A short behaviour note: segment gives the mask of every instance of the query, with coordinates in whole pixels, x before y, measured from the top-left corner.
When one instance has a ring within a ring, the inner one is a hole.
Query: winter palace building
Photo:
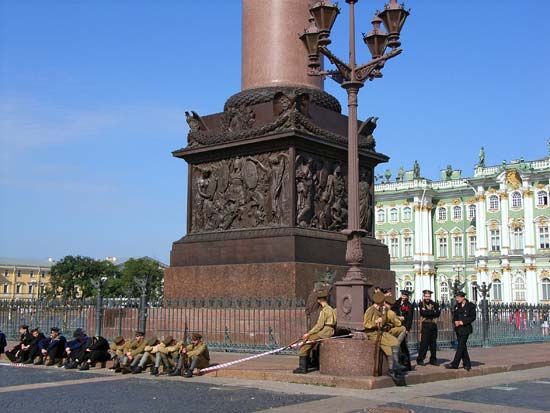
[[[460,171],[448,167],[441,172],[441,180],[433,181],[421,177],[418,162],[412,171],[405,171],[401,168],[395,181],[391,181],[391,171],[385,171],[384,182],[376,185],[375,236],[388,246],[391,257],[391,267],[396,273],[396,288],[414,289],[414,299],[420,299],[422,289],[433,289],[436,300],[447,301],[451,298],[453,285],[458,279],[468,296],[473,298],[475,288],[472,283],[492,282],[489,300],[499,302],[550,303],[550,212],[549,201],[550,157],[533,161],[517,160],[495,166],[485,166],[483,147],[473,177],[463,178]]]

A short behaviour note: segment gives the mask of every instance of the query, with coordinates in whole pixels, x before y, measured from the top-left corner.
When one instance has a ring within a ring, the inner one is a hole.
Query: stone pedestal
[[[375,343],[366,339],[347,339],[343,338],[324,341],[321,345],[320,354],[320,373],[328,375],[339,376],[377,376],[384,373],[388,370],[386,356],[381,357],[382,361],[379,374],[374,371]]]
[[[369,298],[367,292],[372,285],[362,280],[343,280],[335,283],[336,288],[337,316],[337,326],[344,327],[354,330],[359,331],[364,331],[363,320],[363,316],[368,304]]]

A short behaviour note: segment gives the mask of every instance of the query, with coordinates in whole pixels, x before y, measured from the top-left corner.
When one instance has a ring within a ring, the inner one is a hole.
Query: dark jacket
[[[86,335],[82,335],[82,336],[76,338],[68,342],[67,341],[66,347],[69,347],[72,352],[87,348],[90,344],[92,339]]]
[[[40,334],[36,337],[32,336],[32,339],[30,343],[29,343],[31,347],[34,346],[39,346],[39,343],[45,339],[46,338],[43,333],[38,333]]]
[[[476,305],[466,300],[463,305],[456,304],[453,309],[453,323],[456,321],[462,321],[463,325],[455,327],[455,331],[458,336],[462,336],[472,334],[473,330],[472,324],[476,318]]]
[[[402,322],[403,326],[405,327],[407,331],[411,331],[413,320],[413,309],[410,301],[403,301],[400,297],[392,306],[392,310],[397,314],[395,315],[404,317],[404,320]]]
[[[105,338],[101,337],[94,337],[88,348],[89,350],[94,351],[101,351],[108,352],[110,347],[108,342]]]
[[[49,352],[53,350],[58,346],[62,346],[63,350],[66,346],[67,342],[65,337],[61,335],[55,339],[47,338],[39,342],[39,348],[47,350]]]
[[[5,352],[5,347],[7,346],[7,342],[5,334],[0,330],[0,354],[6,353]]]
[[[431,300],[427,304],[423,299],[419,304],[419,311],[422,322],[427,320],[432,321],[440,317],[440,309],[438,303]]]
[[[29,345],[31,342],[33,338],[30,332],[27,332],[20,335],[20,344],[27,345]]]

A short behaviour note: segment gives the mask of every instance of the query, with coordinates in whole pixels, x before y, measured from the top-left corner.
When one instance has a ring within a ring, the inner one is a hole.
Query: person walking
[[[467,300],[464,292],[458,292],[455,297],[456,303],[453,309],[453,319],[454,329],[457,337],[458,345],[453,361],[444,367],[448,369],[458,369],[461,359],[463,364],[463,368],[469,372],[471,369],[471,362],[467,348],[467,342],[470,335],[473,331],[472,323],[476,320],[476,305]]]

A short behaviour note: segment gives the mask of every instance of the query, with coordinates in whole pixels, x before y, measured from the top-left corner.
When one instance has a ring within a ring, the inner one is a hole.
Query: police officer
[[[401,349],[402,363],[410,372],[412,368],[410,357],[410,353],[408,348],[407,337],[412,327],[413,319],[413,309],[409,300],[411,291],[407,290],[401,290],[401,297],[392,305],[392,309],[400,319],[406,331],[406,335],[401,343],[400,347]]]
[[[423,290],[423,299],[419,305],[419,309],[421,324],[421,341],[417,358],[417,365],[424,366],[424,358],[426,357],[428,348],[430,349],[430,365],[438,366],[436,354],[437,346],[437,337],[438,333],[437,320],[439,318],[440,314],[439,304],[431,299],[433,292],[429,290]]]
[[[331,338],[334,334],[336,323],[336,311],[327,303],[329,291],[325,289],[317,292],[317,300],[321,307],[322,307],[316,324],[306,333],[302,336],[303,343],[298,352],[299,360],[299,367],[292,372],[295,374],[307,374],[308,372],[309,358],[310,354],[316,343],[307,343],[307,341],[313,341],[318,339]]]
[[[445,368],[452,369],[458,369],[461,359],[463,364],[463,368],[469,372],[471,369],[471,362],[467,348],[467,341],[473,330],[472,324],[476,318],[476,306],[465,298],[465,292],[458,292],[455,297],[456,303],[453,309],[453,319],[454,329],[457,336],[458,346],[453,361],[445,366]]]

